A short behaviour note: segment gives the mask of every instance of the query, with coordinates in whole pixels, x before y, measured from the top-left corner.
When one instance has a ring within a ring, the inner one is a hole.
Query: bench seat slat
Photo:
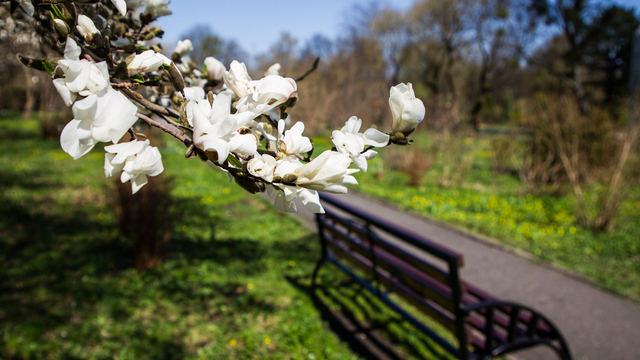
[[[328,211],[320,218],[323,224],[329,229],[333,227],[332,222],[338,223],[346,229],[355,233],[358,238],[363,239],[372,238],[374,245],[378,246],[394,256],[404,261],[417,268],[442,283],[448,284],[450,280],[449,274],[437,267],[428,263],[404,249],[400,248],[384,239],[374,233],[369,234],[365,228],[355,222],[350,222]]]
[[[393,276],[400,279],[402,283],[406,284],[415,292],[432,300],[440,306],[453,313],[456,308],[450,296],[451,292],[449,288],[424,274],[418,270],[407,265],[391,255],[374,247],[375,265],[385,270]],[[368,241],[361,240],[353,237],[334,227],[327,223],[325,219],[322,219],[324,230],[328,231],[334,238],[341,241],[347,246],[361,255],[369,261],[371,261],[372,256]],[[360,243],[355,242],[359,240]]]
[[[356,253],[340,245],[333,239],[327,236],[325,240],[328,247],[333,250],[335,255],[340,258],[348,261],[364,272],[379,279],[381,284],[399,296],[403,298],[449,330],[455,332],[455,322],[452,317],[431,305],[423,298],[405,286],[383,274],[374,270],[371,265],[366,263],[364,259]]]
[[[436,243],[420,235],[396,226],[390,222],[382,218],[359,209],[333,196],[321,193],[320,196],[321,200],[351,214],[357,214],[358,217],[366,222],[371,224],[389,234],[402,239],[406,242],[449,263],[454,263],[459,267],[463,267],[463,259],[462,255]]]

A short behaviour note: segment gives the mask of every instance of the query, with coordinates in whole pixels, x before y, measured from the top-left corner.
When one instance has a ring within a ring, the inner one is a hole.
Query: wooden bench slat
[[[430,278],[426,275],[404,264],[390,255],[379,250],[374,250],[373,255],[375,258],[375,266],[382,268],[395,277],[401,279],[402,282],[410,287],[415,292],[432,300],[440,306],[453,313],[456,308],[450,295],[451,291],[444,285]],[[347,246],[358,253],[371,262],[372,260],[372,254],[368,242],[361,240],[360,243],[356,243],[356,239],[327,223],[325,219],[320,219],[324,227],[334,238],[341,241]]]
[[[374,245],[378,246],[394,256],[397,257],[422,271],[442,283],[446,284],[450,284],[451,279],[448,273],[437,267],[428,263],[416,256],[405,250],[400,248],[384,239],[374,233],[368,233],[366,229],[361,227],[357,224],[350,223],[329,211],[328,211],[319,219],[327,229],[331,230],[333,226],[332,221],[339,223],[346,228],[356,233],[359,238],[364,239],[370,239],[374,241]],[[328,217],[331,221],[326,221]]]
[[[336,243],[334,240],[327,237],[325,240],[328,247],[332,249],[338,257],[348,261],[369,275],[378,278],[381,284],[416,307],[446,328],[454,333],[455,330],[455,323],[454,319],[431,305],[418,295],[398,282],[375,270],[361,258],[352,252]]]
[[[382,218],[357,208],[333,196],[322,193],[320,195],[321,200],[349,213],[356,214],[359,218],[392,235],[402,239],[406,242],[447,262],[454,263],[459,267],[463,267],[463,259],[461,254],[454,252],[449,249],[434,242],[418,234],[412,232],[405,229],[399,228],[385,219]]]

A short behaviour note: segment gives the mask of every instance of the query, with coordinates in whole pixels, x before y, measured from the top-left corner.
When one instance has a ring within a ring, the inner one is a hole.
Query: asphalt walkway
[[[640,307],[601,290],[584,280],[547,266],[533,264],[528,260],[502,247],[422,217],[401,212],[394,206],[353,193],[339,197],[371,213],[382,215],[389,220],[463,254],[465,266],[460,270],[462,278],[499,298],[516,302],[534,308],[548,317],[563,333],[576,360],[609,360],[640,360]],[[533,349],[514,354],[513,359],[556,359],[554,353],[545,349]],[[300,214],[315,228],[312,216],[302,206],[298,206]]]

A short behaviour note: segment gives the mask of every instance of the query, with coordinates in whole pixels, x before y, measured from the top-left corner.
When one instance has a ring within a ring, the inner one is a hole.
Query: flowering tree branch
[[[62,59],[20,59],[25,65],[48,72],[64,103],[72,108],[73,117],[61,133],[61,148],[75,159],[81,157],[102,141],[114,144],[105,147],[105,175],[110,176],[120,173],[122,182],[130,181],[134,193],[146,184],[147,176],[156,176],[163,171],[160,152],[146,140],[140,141],[133,128],[138,119],[171,135],[187,146],[186,157],[195,155],[227,172],[237,184],[252,193],[267,191],[274,200],[274,207],[283,211],[296,211],[295,198],[300,198],[309,211],[323,213],[317,192],[346,193],[348,184],[357,184],[354,173],[367,170],[367,162],[378,153],[372,149],[411,143],[408,137],[425,116],[424,104],[415,97],[411,84],[400,84],[390,89],[389,103],[393,117],[390,132],[386,133],[370,128],[361,133],[362,120],[355,116],[350,117],[342,128],[331,133],[334,148],[312,158],[314,149],[309,138],[303,135],[304,123],[289,124],[287,110],[298,103],[297,81],[301,81],[319,65],[317,58],[309,71],[296,80],[281,76],[279,64],[271,65],[263,78],[256,80],[251,78],[244,63],[233,61],[228,69],[217,59],[211,57],[196,65],[188,56],[193,47],[189,40],[180,41],[169,57],[152,40],[163,35],[162,29],[151,24],[157,18],[171,13],[164,0],[93,0],[89,2],[70,2],[18,0],[19,6],[37,23],[41,40],[61,53]],[[132,134],[129,142],[121,142],[126,133]],[[155,120],[149,113],[165,121]]]

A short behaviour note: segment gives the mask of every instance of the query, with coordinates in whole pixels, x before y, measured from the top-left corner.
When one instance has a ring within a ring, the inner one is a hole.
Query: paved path
[[[460,271],[463,278],[499,298],[524,304],[540,311],[553,321],[564,335],[576,360],[626,360],[640,360],[640,306],[602,291],[585,281],[545,266],[537,265],[500,247],[438,224],[423,217],[408,215],[387,204],[352,193],[340,197],[371,213],[382,215],[389,220],[464,254],[465,267]],[[545,349],[523,351],[514,355],[515,359],[556,359],[554,353]],[[299,214],[310,221],[314,218],[299,204]]]

